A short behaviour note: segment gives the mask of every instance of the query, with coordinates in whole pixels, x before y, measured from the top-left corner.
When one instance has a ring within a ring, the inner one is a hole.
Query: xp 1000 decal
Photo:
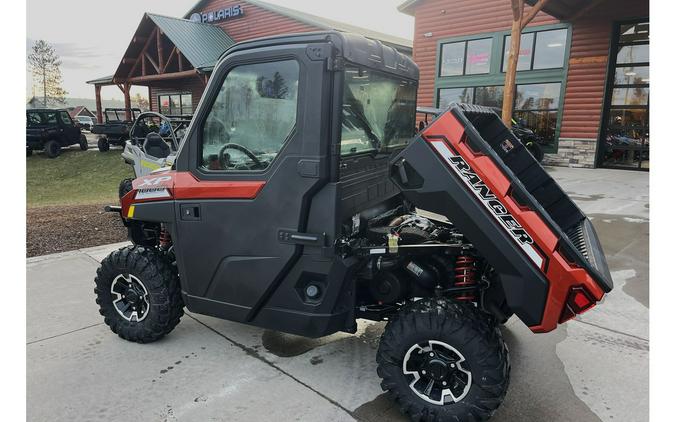
[[[441,157],[447,162],[449,166],[460,179],[467,185],[469,189],[499,222],[501,226],[505,229],[538,268],[544,271],[544,264],[545,260],[537,250],[538,249],[533,239],[483,181],[473,170],[469,164],[449,145],[443,136],[443,139],[429,139],[429,142]]]

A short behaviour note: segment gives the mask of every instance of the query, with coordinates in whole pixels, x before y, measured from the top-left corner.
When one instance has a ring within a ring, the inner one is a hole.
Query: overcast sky
[[[114,73],[145,11],[172,16],[181,17],[195,4],[197,0],[116,0],[112,1],[70,0],[27,0],[27,35],[26,46],[27,52],[34,40],[43,39],[52,44],[62,59],[63,85],[69,97],[94,98],[94,88],[84,81]],[[343,0],[337,1],[295,0],[265,0],[269,3],[274,3],[355,25],[406,38],[412,39],[414,22],[412,17],[400,13],[395,9],[404,0]],[[114,86],[102,88],[102,97],[122,99],[122,93]],[[27,72],[26,97],[32,96],[32,76]],[[140,87],[131,91],[147,96],[147,88]]]

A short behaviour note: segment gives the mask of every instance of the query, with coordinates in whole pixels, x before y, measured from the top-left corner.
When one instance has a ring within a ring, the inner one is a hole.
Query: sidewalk
[[[360,321],[357,335],[337,334],[315,341],[188,313],[170,335],[154,344],[140,345],[121,340],[104,325],[94,300],[93,281],[99,260],[122,244],[117,244],[27,259],[27,404],[29,421],[76,421],[141,419],[152,421],[241,421],[264,420],[337,421],[349,420],[384,421],[404,420],[381,391],[375,368],[375,352],[383,324]],[[613,421],[646,421],[648,412],[648,216],[648,174],[624,171],[552,168],[551,173],[593,219],[611,267],[616,288],[599,307],[549,334],[533,334],[516,319],[509,320],[503,332],[511,352],[512,372],[509,393],[492,421]]]

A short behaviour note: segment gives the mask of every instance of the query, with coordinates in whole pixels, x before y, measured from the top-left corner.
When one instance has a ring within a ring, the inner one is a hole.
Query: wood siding
[[[418,93],[418,106],[433,106],[434,90],[434,85],[437,69],[436,58],[438,41],[445,38],[499,31],[510,30],[512,21],[511,7],[509,0],[427,0],[421,2],[415,9],[415,25],[413,49],[413,58],[420,68],[420,83]],[[557,23],[557,19],[540,12],[534,19],[529,26]],[[432,33],[432,37],[424,37],[428,33]],[[526,6],[525,13],[529,12],[529,6]]]
[[[572,23],[572,39],[570,53],[562,123],[560,137],[575,139],[593,139],[598,138],[601,122],[613,26],[613,22],[639,17],[647,17],[649,13],[648,1],[614,0],[600,5]]]
[[[259,7],[242,0],[233,1],[231,0],[213,0],[204,4],[202,8],[202,12],[214,11],[236,5],[242,5],[244,13],[243,17],[217,22],[216,25],[220,26],[234,41],[238,42],[260,37],[270,36],[284,34],[316,31],[320,29],[318,28]]]

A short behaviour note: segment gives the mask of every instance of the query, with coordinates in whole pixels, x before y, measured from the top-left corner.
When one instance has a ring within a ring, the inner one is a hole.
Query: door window
[[[63,124],[67,125],[71,125],[72,123],[72,121],[68,113],[64,111],[62,111],[58,114],[60,114],[60,117]]]
[[[275,158],[289,137],[296,123],[299,75],[299,64],[293,60],[245,65],[236,67],[229,72],[204,123],[202,141],[201,167],[208,171],[260,171],[266,169]]]

